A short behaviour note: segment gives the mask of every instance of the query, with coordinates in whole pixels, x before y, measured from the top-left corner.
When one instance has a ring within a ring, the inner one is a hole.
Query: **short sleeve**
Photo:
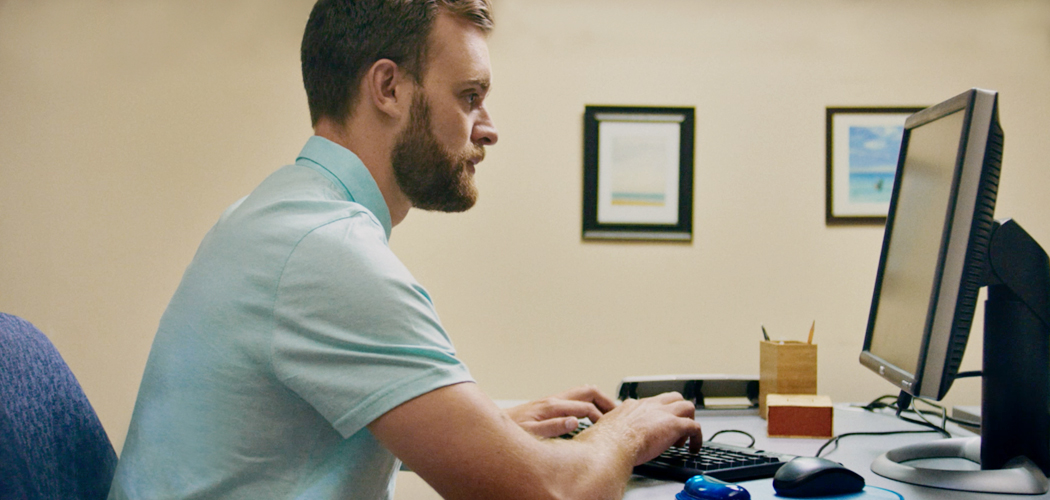
[[[390,250],[382,226],[365,211],[321,226],[302,238],[289,257],[277,287],[273,311],[275,329],[272,342],[273,371],[284,384],[311,405],[344,437],[348,437],[404,401],[448,385],[472,380],[468,370],[456,356],[451,342],[441,325],[428,294]]]

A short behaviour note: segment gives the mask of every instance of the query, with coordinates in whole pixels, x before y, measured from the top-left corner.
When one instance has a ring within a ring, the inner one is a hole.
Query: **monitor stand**
[[[933,469],[906,465],[908,461],[936,458],[961,458],[980,464],[981,437],[946,439],[900,447],[885,453],[877,458],[871,465],[871,471],[887,478],[918,485],[973,492],[1023,494],[1042,494],[1050,490],[1050,482],[1040,469],[1028,457],[1020,456],[1006,463],[1003,468],[994,470],[953,470]]]
[[[873,472],[888,478],[914,484],[956,490],[991,493],[1040,494],[1050,491],[1050,483],[1046,475],[1050,470],[1050,261],[1041,247],[1014,221],[1008,220],[994,225],[987,256],[985,282],[988,286],[988,299],[985,304],[981,437],[946,439],[902,447],[883,454],[870,466]],[[981,470],[942,470],[910,466],[906,462],[931,458],[963,458],[981,465]]]

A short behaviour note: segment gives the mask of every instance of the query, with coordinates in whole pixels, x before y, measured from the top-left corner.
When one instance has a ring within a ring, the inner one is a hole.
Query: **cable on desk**
[[[951,422],[960,425],[964,425],[973,428],[980,428],[980,424],[958,419],[947,415],[946,410],[943,406],[934,403],[924,398],[915,398],[923,403],[941,410],[935,413],[922,412],[926,414],[934,414],[939,416],[942,420],[942,427],[945,427],[944,421]],[[859,408],[872,412],[879,409],[884,409],[897,410],[896,403],[898,396],[888,395],[884,395],[863,406],[853,406]],[[902,411],[901,413],[917,413],[921,410],[914,410],[909,408]],[[914,423],[919,423],[913,420],[900,417],[904,420]],[[894,403],[884,403],[883,400],[891,399]],[[920,423],[919,425],[925,425]]]
[[[869,411],[873,411],[877,409],[881,409],[886,408],[895,409],[896,407],[897,396],[889,395],[884,395],[877,398],[866,405],[860,407]],[[886,399],[891,399],[893,403],[883,403],[882,401]]]
[[[915,405],[915,400],[911,395],[903,396],[908,394],[902,391],[898,401],[897,417],[902,420],[922,426],[927,427],[947,438],[951,436],[945,427],[947,419],[947,414],[943,414],[944,422],[941,427],[930,422],[921,411],[917,409],[913,409]],[[914,414],[919,418],[919,420],[908,418],[901,415],[902,411],[900,407],[902,402],[906,405],[904,410]],[[939,407],[939,406],[924,400],[924,403]],[[943,413],[943,407],[940,407]]]
[[[841,434],[830,439],[820,447],[814,456],[816,457],[820,457],[822,452],[830,445],[834,444],[836,449],[837,449],[838,442],[841,438],[855,436],[880,436],[900,434],[931,433],[938,431],[932,430],[903,430],[901,431],[890,431],[868,432],[857,432]]]
[[[919,418],[932,427],[937,427],[924,417],[925,414],[938,415],[940,416],[941,422],[939,428],[943,430],[946,437],[950,437],[946,428],[948,420],[947,410],[942,406],[931,402],[923,398],[916,398],[913,403],[913,410]],[[920,402],[940,410],[939,412],[923,412],[916,407],[915,404]]]
[[[913,430],[845,433],[831,438],[820,447],[814,456],[819,457],[828,446],[835,445],[836,450],[841,438],[853,436],[881,436],[899,434],[927,433],[936,432],[945,437],[952,437],[946,428],[947,422],[971,425],[971,424],[948,416],[944,407],[923,398],[914,398],[910,395],[902,391],[899,396],[883,395],[860,408],[873,412],[879,409],[888,409],[895,410],[895,415],[901,420],[928,428],[928,430]],[[941,411],[922,411],[915,407],[915,402],[921,402]],[[929,421],[925,415],[935,415],[941,417],[941,425],[939,426]],[[904,416],[905,413],[917,415],[918,420]],[[891,404],[883,401],[888,399],[892,400]]]
[[[725,433],[732,433],[741,434],[747,436],[751,440],[750,444],[745,447],[749,448],[753,448],[756,442],[755,437],[750,434],[744,431],[740,430],[727,429],[718,431],[711,435],[705,442],[713,442],[714,438],[719,435]]]

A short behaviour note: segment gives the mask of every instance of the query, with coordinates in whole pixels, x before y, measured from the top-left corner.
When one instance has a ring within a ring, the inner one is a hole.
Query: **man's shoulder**
[[[316,229],[334,224],[353,225],[355,231],[369,236],[377,230],[382,235],[385,242],[385,232],[377,217],[365,206],[349,199],[344,190],[322,175],[310,168],[298,165],[288,165],[276,171],[260,184],[250,195],[230,208],[220,220],[219,225],[227,224],[264,236],[271,233],[295,241],[313,233]]]
[[[201,279],[208,283],[224,282],[221,288],[248,281],[252,289],[260,289],[270,294],[284,272],[286,265],[298,255],[308,257],[319,254],[332,256],[345,255],[354,247],[365,248],[368,255],[380,255],[389,251],[384,230],[377,218],[365,207],[342,196],[328,180],[306,168],[293,165],[279,170],[262,182],[251,194],[230,206],[222,215],[202,241],[184,279],[185,287]],[[308,242],[309,251],[303,252],[304,242]],[[323,263],[319,261],[316,265],[319,270]]]

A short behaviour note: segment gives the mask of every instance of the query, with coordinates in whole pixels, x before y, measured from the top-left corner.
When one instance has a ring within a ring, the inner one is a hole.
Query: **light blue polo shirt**
[[[163,316],[150,353],[109,499],[229,498],[234,499],[374,499],[391,497],[398,461],[373,438],[366,425],[399,404],[440,387],[472,380],[440,323],[429,296],[387,246],[392,224],[386,204],[370,173],[353,153],[321,137],[310,138],[296,162],[275,172],[250,195],[231,206],[206,235]]]

